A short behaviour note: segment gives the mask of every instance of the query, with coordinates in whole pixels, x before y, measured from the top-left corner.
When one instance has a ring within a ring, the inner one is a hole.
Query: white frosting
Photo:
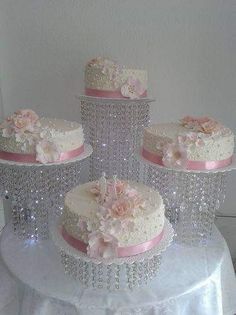
[[[127,229],[117,236],[119,244],[119,246],[128,246],[142,243],[151,239],[160,234],[163,229],[164,223],[164,206],[162,198],[158,192],[153,190],[148,187],[141,184],[133,183],[128,184],[133,188],[135,188],[145,201],[143,207],[137,210],[133,219],[134,229],[131,231]],[[75,238],[85,241],[89,233],[81,230],[78,223],[82,220],[88,223],[95,230],[99,228],[100,221],[97,215],[98,207],[99,205],[94,196],[90,191],[91,188],[94,184],[94,182],[89,182],[75,188],[66,195],[63,221],[66,231]]]
[[[35,153],[35,145],[38,140],[44,139],[48,141],[52,141],[58,148],[60,152],[63,152],[73,150],[82,146],[84,142],[84,137],[83,132],[82,125],[76,122],[72,122],[61,119],[51,118],[39,118],[40,126],[36,133],[32,133],[32,138],[37,140],[30,144],[27,137],[23,137],[19,140],[13,135],[10,137],[3,137],[1,128],[0,131],[0,150],[2,151],[20,153]]]
[[[187,156],[188,160],[197,161],[214,161],[223,160],[228,158],[232,156],[234,149],[234,136],[232,132],[229,128],[224,127],[224,128],[216,133],[211,135],[198,132],[197,134],[199,138],[203,140],[204,144],[205,145],[199,146],[192,144],[188,146],[187,152]],[[152,153],[162,156],[163,152],[162,151],[163,146],[167,143],[174,142],[179,135],[184,136],[188,134],[193,131],[183,126],[179,123],[163,123],[159,124],[156,124],[144,129],[143,144],[143,148]]]
[[[85,72],[85,88],[95,89],[98,90],[111,91],[120,90],[121,86],[126,82],[129,77],[134,77],[140,81],[145,90],[147,90],[147,70],[132,69],[128,69],[119,67],[118,65],[114,63],[114,67],[117,71],[115,81],[111,77],[111,72],[104,70],[104,61],[112,62],[107,60],[103,58],[98,57],[94,62],[90,62],[86,65]],[[118,66],[118,71],[117,69]],[[112,67],[112,63],[111,66]]]

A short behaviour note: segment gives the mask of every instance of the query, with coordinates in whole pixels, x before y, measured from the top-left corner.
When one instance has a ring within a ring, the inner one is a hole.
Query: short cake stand
[[[61,261],[64,266],[65,273],[70,275],[81,284],[85,288],[103,289],[112,290],[129,289],[131,290],[146,284],[157,275],[161,262],[162,254],[172,242],[174,234],[173,228],[166,218],[165,221],[162,238],[158,244],[151,249],[143,253],[122,258],[91,258],[86,254],[74,248],[65,241],[61,233],[62,227],[61,219],[59,222],[52,230],[52,239],[61,255]]]
[[[0,160],[0,196],[10,199],[12,206],[12,221],[14,230],[20,238],[35,240],[36,239],[45,239],[49,237],[49,224],[50,218],[57,214],[61,213],[64,200],[64,194],[80,182],[80,173],[84,160],[92,154],[92,146],[84,144],[84,151],[76,158],[61,162],[47,164],[33,163],[23,163],[4,160]]]
[[[233,156],[232,164],[226,167],[213,170],[185,170],[171,169],[151,162],[143,157],[140,149],[136,156],[138,160],[144,164],[144,182],[148,185],[158,190],[163,197],[166,209],[166,214],[173,226],[177,235],[175,241],[191,245],[206,245],[211,235],[214,224],[215,216],[225,198],[226,190],[226,179],[228,173],[236,169],[236,155]]]
[[[149,125],[150,119],[150,103],[155,100],[147,98],[133,99],[122,99],[106,98],[86,96],[80,96],[79,99],[81,103],[81,116],[85,134],[86,141],[92,145],[94,151],[90,161],[90,172],[89,174],[90,180],[96,180],[101,177],[102,173],[105,172],[108,178],[114,175],[121,179],[128,179],[138,181],[140,173],[138,161],[135,158],[135,150],[140,145],[143,128]]]

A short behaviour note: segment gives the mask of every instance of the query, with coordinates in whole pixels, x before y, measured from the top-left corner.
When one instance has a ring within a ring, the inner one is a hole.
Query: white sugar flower
[[[187,153],[186,146],[183,145],[179,143],[167,143],[163,149],[163,157],[162,159],[164,166],[172,168],[181,169],[185,169],[187,166],[187,161],[188,163],[187,157]]]
[[[59,150],[55,143],[46,140],[42,140],[36,144],[36,160],[44,164],[51,162],[54,162],[59,160],[60,154]]]
[[[88,244],[87,253],[90,257],[98,258],[99,257],[108,258],[112,258],[117,257],[118,240],[113,236],[109,234],[104,233],[100,231],[96,231],[89,234],[89,240]]]

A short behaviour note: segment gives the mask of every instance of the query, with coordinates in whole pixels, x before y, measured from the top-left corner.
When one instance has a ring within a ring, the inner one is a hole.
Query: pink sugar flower
[[[196,132],[200,132],[206,134],[212,134],[222,129],[222,125],[218,122],[211,118],[207,117],[197,117],[187,116],[182,119],[181,120],[181,124],[185,127],[193,130]]]
[[[4,137],[9,137],[15,134],[19,133],[23,133],[27,131],[30,132],[34,132],[36,124],[39,124],[38,120],[39,118],[37,114],[33,111],[29,109],[22,109],[17,111],[12,115],[5,119],[5,121],[1,124],[0,128],[3,129],[2,133]]]

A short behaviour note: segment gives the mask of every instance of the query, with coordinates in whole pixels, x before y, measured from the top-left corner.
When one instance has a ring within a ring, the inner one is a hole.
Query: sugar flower
[[[138,198],[131,198],[127,196],[126,196],[119,198],[120,199],[114,201],[109,209],[109,210],[111,217],[116,218],[123,219],[133,217],[135,209],[140,205]]]
[[[180,143],[176,142],[176,143],[167,143],[163,150],[163,157],[162,159],[164,166],[172,168],[181,169],[185,169],[187,165],[187,151],[186,146]]]
[[[103,220],[100,223],[100,230],[105,233],[108,233],[112,235],[116,235],[120,234],[120,233],[122,229],[122,225],[120,220],[116,219],[115,219],[109,218],[111,219]]]
[[[111,197],[114,192],[115,189],[117,196],[119,196],[124,193],[125,190],[128,184],[123,181],[117,180],[114,184],[114,181],[113,180],[109,180],[108,182],[107,180],[107,189],[105,198],[105,202],[109,197]],[[99,199],[101,192],[101,188],[99,184],[99,181],[97,181],[92,187],[89,191]]]
[[[59,150],[55,143],[48,141],[44,139],[44,140],[39,141],[36,146],[36,160],[44,164],[51,162],[55,162],[55,161],[59,160],[60,154]]]
[[[115,237],[109,234],[100,231],[96,231],[89,234],[88,241],[87,254],[91,257],[96,258],[100,257],[105,258],[112,258],[117,257],[117,253],[118,241]]]
[[[222,125],[220,123],[213,119],[208,117],[198,117],[186,116],[180,121],[183,126],[187,128],[192,129],[193,131],[202,133],[207,134],[211,134],[215,133],[221,129],[222,129]]]
[[[22,109],[17,111],[12,115],[5,119],[3,123],[0,126],[2,130],[2,135],[5,137],[10,137],[17,134],[22,134],[26,132],[31,132],[31,133],[35,131],[36,126],[39,126],[38,115],[33,111],[29,109]]]
[[[138,99],[144,94],[145,90],[145,89],[142,85],[141,81],[140,80],[133,77],[129,77],[128,79],[121,88],[121,94],[125,97],[132,99]]]

